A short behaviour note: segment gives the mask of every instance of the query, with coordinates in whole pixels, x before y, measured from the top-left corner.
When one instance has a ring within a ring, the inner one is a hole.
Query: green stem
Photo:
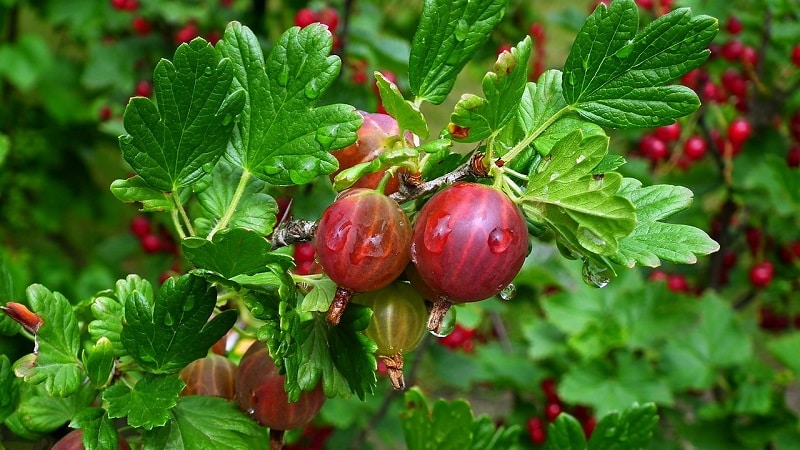
[[[171,210],[170,213],[173,223],[180,240],[186,239],[186,234],[181,223],[177,207]]]
[[[173,192],[172,198],[174,203],[176,206],[177,214],[179,214],[182,219],[185,226],[189,236],[195,236],[196,234],[191,223],[191,221],[185,209],[179,200],[179,196],[177,192]],[[179,227],[179,235],[182,239],[187,236],[183,233],[182,228]],[[177,220],[177,218],[173,218],[173,220]]]
[[[391,170],[387,170],[382,177],[375,189],[376,191],[381,193],[385,193],[386,186],[393,175]]]
[[[531,134],[521,141],[510,151],[503,156],[503,160],[507,163],[523,151],[542,133],[551,125],[564,115],[572,110],[572,105],[567,105],[558,111],[549,118]]]
[[[210,241],[217,232],[227,227],[231,220],[243,196],[247,186],[247,184],[251,176],[251,172],[244,170],[237,186],[230,204],[222,217],[206,238]]]

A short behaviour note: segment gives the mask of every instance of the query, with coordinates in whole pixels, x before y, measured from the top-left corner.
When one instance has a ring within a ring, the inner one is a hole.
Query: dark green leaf
[[[185,257],[196,266],[217,272],[228,279],[241,274],[251,275],[264,271],[267,265],[271,261],[270,244],[264,237],[257,232],[240,228],[232,228],[216,234],[211,241],[201,238],[187,238],[182,241]],[[242,249],[248,249],[244,253]]]
[[[8,257],[5,252],[0,252],[0,300],[5,302],[9,301],[15,297],[14,281],[10,269],[10,262]],[[21,328],[20,325],[5,314],[0,314],[0,335],[5,336],[12,336],[17,334]],[[0,140],[3,136],[0,133]],[[2,166],[0,160],[0,167]]]
[[[129,426],[148,430],[165,425],[171,418],[170,411],[177,403],[179,393],[183,390],[185,384],[177,374],[171,375],[161,375],[147,374],[131,387],[123,383],[117,383],[106,389],[102,395],[103,407],[111,418],[120,418],[125,417]]]
[[[211,449],[228,450],[238,450],[242,449],[265,450],[269,449],[269,440],[265,428],[261,427],[249,417],[244,414],[232,403],[216,397],[195,396],[179,397],[176,406],[168,411],[170,419],[165,426],[156,428],[145,434],[144,450],[153,450],[169,449],[176,450]]]
[[[575,418],[568,414],[562,412],[548,428],[546,444],[544,450],[585,450],[587,447],[585,435],[580,423]]]
[[[97,407],[90,407],[79,411],[73,418],[69,425],[72,428],[83,430],[82,440],[85,450],[115,450],[119,448],[119,440],[117,430],[113,421],[109,418],[104,409]]]
[[[441,104],[453,88],[457,76],[466,64],[489,37],[492,31],[504,15],[508,0],[426,0],[423,5],[422,17],[413,39],[409,62],[409,80],[412,92],[418,97],[434,104]]]
[[[247,174],[245,188],[228,225],[231,228],[243,228],[255,231],[263,236],[270,235],[277,220],[278,207],[273,197],[268,194],[266,183]],[[243,175],[243,170],[223,160],[219,162],[209,176],[200,180],[195,186],[195,190],[199,204],[203,207],[207,219],[214,223],[219,221],[233,202],[237,184],[241,182]]]
[[[491,71],[484,76],[482,83],[482,87],[485,99],[471,94],[462,95],[453,112],[450,119],[453,124],[463,130],[457,135],[452,136],[458,140],[464,142],[476,142],[485,139],[491,135],[499,132],[513,117],[519,106],[527,81],[527,71],[531,50],[531,37],[527,37],[509,52],[502,52],[498,57]]]
[[[643,405],[635,404],[621,412],[612,412],[600,419],[589,441],[589,450],[637,450],[648,448],[659,420],[655,404],[648,403]]]
[[[89,378],[96,387],[101,388],[107,386],[110,381],[113,374],[114,364],[114,352],[112,343],[107,337],[103,336],[91,347],[84,351],[82,359],[84,366]]]
[[[17,378],[12,368],[11,363],[6,354],[0,354],[0,423],[4,422],[6,418],[16,410],[19,397],[19,388]]]
[[[43,321],[36,335],[38,351],[33,362],[33,367],[24,369],[24,377],[26,381],[35,384],[43,382],[48,394],[57,397],[65,397],[77,392],[85,375],[78,354],[80,348],[79,325],[71,304],[64,296],[57,292],[52,292],[43,286],[35,284],[28,287],[26,294],[31,308]],[[15,370],[21,369],[20,365],[15,365]]]
[[[382,103],[388,114],[397,120],[400,129],[410,131],[422,139],[427,139],[429,135],[428,125],[418,106],[406,100],[395,84],[390,81],[380,72],[376,71],[375,76]]]
[[[639,9],[633,0],[616,0],[607,7],[600,5],[587,20],[578,34],[565,64],[563,84],[565,101],[574,107],[581,115],[603,126],[648,128],[672,123],[674,119],[693,112],[699,105],[699,100],[692,90],[683,86],[664,86],[702,64],[709,55],[708,45],[717,33],[717,20],[707,16],[692,17],[689,8],[679,8],[654,20],[639,33]]]
[[[174,203],[166,193],[151,187],[139,176],[134,176],[130,178],[115,180],[111,186],[111,191],[118,200],[129,203],[134,202],[140,202],[142,205],[142,211],[152,211],[156,212],[163,211],[169,211],[174,207]]]
[[[192,361],[206,355],[210,347],[232,327],[237,317],[236,311],[232,310],[222,312],[209,321],[216,303],[216,289],[210,286],[204,278],[192,275],[185,275],[177,279],[171,278],[163,284],[154,305],[152,301],[141,293],[134,291],[127,296],[125,303],[125,316],[126,324],[123,328],[120,337],[125,348],[141,367],[153,373],[169,373],[178,371]]]
[[[234,117],[240,113],[245,104],[245,92],[240,89],[230,90],[233,79],[233,65],[230,60],[220,59],[213,47],[201,38],[197,38],[187,44],[183,44],[176,50],[173,62],[163,59],[157,64],[153,75],[157,106],[149,98],[135,97],[131,99],[124,113],[124,124],[128,134],[121,136],[119,140],[123,156],[140,177],[152,188],[170,193],[177,188],[194,182],[210,171],[224,153],[234,127]]]
[[[335,80],[340,70],[341,62],[337,56],[331,56],[332,36],[326,27],[316,23],[302,29],[295,27],[287,30],[280,38],[265,61],[259,41],[251,30],[234,21],[228,26],[223,39],[217,45],[219,52],[234,62],[235,85],[246,88],[248,101],[236,125],[229,157],[234,163],[270,183],[280,185],[304,184],[321,174],[332,173],[337,167],[337,162],[330,150],[342,148],[354,142],[363,119],[351,105],[335,104],[318,107],[313,106]]]

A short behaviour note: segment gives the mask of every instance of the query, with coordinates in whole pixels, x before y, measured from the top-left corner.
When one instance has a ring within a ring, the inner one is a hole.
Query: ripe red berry
[[[740,59],[745,65],[755,66],[759,60],[759,56],[758,52],[754,47],[745,45],[741,50]]]
[[[726,24],[726,29],[729,33],[734,34],[739,34],[743,29],[743,25],[739,18],[732,15],[728,17]]]
[[[150,221],[147,217],[143,216],[138,216],[131,220],[130,226],[130,230],[134,236],[141,238],[150,234],[151,230],[151,225]]]
[[[750,123],[747,119],[739,117],[735,119],[729,124],[728,131],[728,137],[733,144],[740,144],[746,141],[750,136],[752,132],[752,127]]]
[[[747,92],[747,80],[737,69],[729,68],[722,74],[721,80],[723,87],[732,94],[739,97],[745,96]]]
[[[786,162],[789,167],[794,168],[800,167],[800,144],[794,144],[789,150],[786,157]]]
[[[794,65],[799,66],[800,66],[800,44],[798,44],[793,47],[791,55],[791,59]]]
[[[198,27],[193,23],[188,23],[182,27],[176,32],[175,39],[176,44],[187,43],[199,35]]]
[[[111,0],[111,4],[113,9],[117,10],[121,10],[119,11],[125,10],[127,4],[127,0]]]
[[[660,139],[665,142],[669,142],[677,140],[680,136],[681,131],[681,127],[679,123],[675,121],[675,123],[657,128],[656,128],[654,133],[656,137]]]
[[[664,141],[653,135],[648,134],[642,137],[639,144],[639,148],[642,156],[655,162],[666,159],[669,154],[669,149]]]
[[[684,147],[684,153],[689,159],[693,161],[701,159],[707,151],[707,145],[706,140],[699,136],[692,136],[685,142]]]
[[[541,445],[545,443],[546,439],[546,429],[544,423],[541,418],[533,417],[528,422],[528,429],[530,437],[533,443],[537,445]]]
[[[658,270],[653,270],[648,277],[648,280],[655,282],[665,282],[667,281],[669,276],[666,272],[656,269]]]
[[[303,8],[298,11],[295,15],[294,20],[294,24],[299,27],[303,28],[309,25],[318,21],[316,14],[312,9],[308,8]]]
[[[560,415],[562,411],[562,405],[558,402],[548,402],[545,408],[545,414],[548,420],[552,422]]]
[[[319,22],[327,26],[330,31],[333,32],[337,29],[339,22],[339,15],[335,8],[327,7],[318,12],[316,17]]]
[[[702,98],[707,101],[721,103],[725,101],[725,95],[722,89],[717,85],[711,81],[707,81],[703,86],[702,91]]]
[[[667,288],[671,291],[677,293],[687,293],[689,290],[689,286],[687,281],[685,277],[681,274],[670,274],[667,279]]]
[[[789,126],[789,130],[792,136],[795,140],[800,141],[800,111],[796,111],[791,117],[790,115],[788,126]]]
[[[581,423],[584,433],[587,439],[590,438],[593,432],[596,427],[597,423],[596,419],[593,417],[589,417]]]
[[[112,115],[112,111],[110,107],[106,105],[105,105],[98,111],[98,116],[101,121],[106,121],[110,119]]]
[[[746,241],[750,250],[751,254],[757,254],[761,248],[763,240],[763,233],[761,229],[756,227],[752,227],[745,230],[745,235]]]
[[[744,46],[739,40],[733,39],[723,44],[720,50],[722,57],[729,61],[735,61],[740,59]]]
[[[768,285],[772,280],[774,273],[774,268],[771,262],[765,260],[752,267],[749,273],[749,278],[752,285],[757,288],[762,288]]]
[[[556,391],[556,381],[552,378],[546,378],[541,381],[540,386],[546,397],[550,402],[561,402]]]
[[[162,241],[160,236],[151,233],[144,236],[140,239],[140,243],[143,250],[147,253],[154,253],[159,252],[162,248]]]
[[[136,88],[135,95],[143,97],[150,97],[152,94],[152,83],[146,80],[142,80],[137,83]]]
[[[150,22],[146,19],[140,16],[137,16],[132,19],[132,27],[136,33],[141,36],[147,36],[151,31],[151,27]]]
[[[535,22],[530,25],[529,33],[532,37],[536,39],[538,45],[539,45],[539,41],[543,41],[545,37],[545,31],[542,24],[538,22]]]
[[[80,428],[75,430],[71,431],[64,436],[51,447],[51,450],[81,450],[85,449],[82,439],[84,431]],[[120,435],[118,438],[118,448],[121,450],[130,450],[130,447],[126,440]]]

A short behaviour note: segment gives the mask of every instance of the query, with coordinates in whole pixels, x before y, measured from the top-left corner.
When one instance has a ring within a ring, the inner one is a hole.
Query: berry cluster
[[[338,11],[331,7],[327,7],[317,10],[310,8],[303,8],[296,12],[294,19],[294,24],[299,27],[303,28],[314,23],[319,23],[328,27],[333,36],[333,51],[338,52],[341,48],[341,38],[337,31],[340,21]]]
[[[557,386],[556,381],[551,378],[546,378],[540,384],[540,386],[545,398],[545,405],[543,417],[536,416],[529,419],[527,425],[530,438],[533,443],[537,445],[542,445],[546,442],[547,436],[547,424],[553,422],[565,409],[562,401],[556,392]],[[581,405],[570,408],[570,413],[581,423],[584,433],[587,439],[590,437],[596,425],[596,420],[590,409]]]
[[[162,273],[159,277],[159,281],[162,283],[172,276],[181,273],[180,260],[178,256],[178,247],[173,237],[164,226],[156,225],[146,216],[140,215],[133,218],[130,224],[130,232],[139,240],[141,248],[146,254],[163,254],[173,256],[174,260],[170,269]]]
[[[446,336],[437,339],[439,344],[451,350],[462,350],[467,353],[472,353],[475,347],[476,340],[480,341],[484,340],[483,336],[479,335],[476,329],[471,328],[467,328],[459,324],[456,324],[452,332]]]

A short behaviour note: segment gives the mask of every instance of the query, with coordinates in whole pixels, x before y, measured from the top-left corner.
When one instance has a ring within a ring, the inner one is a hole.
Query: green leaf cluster
[[[579,422],[569,414],[563,413],[549,426],[547,442],[544,448],[548,450],[588,450],[617,449],[636,450],[649,448],[653,435],[659,419],[655,404],[649,403],[642,405],[636,404],[622,411],[615,411],[603,416],[597,424],[588,443]]]

